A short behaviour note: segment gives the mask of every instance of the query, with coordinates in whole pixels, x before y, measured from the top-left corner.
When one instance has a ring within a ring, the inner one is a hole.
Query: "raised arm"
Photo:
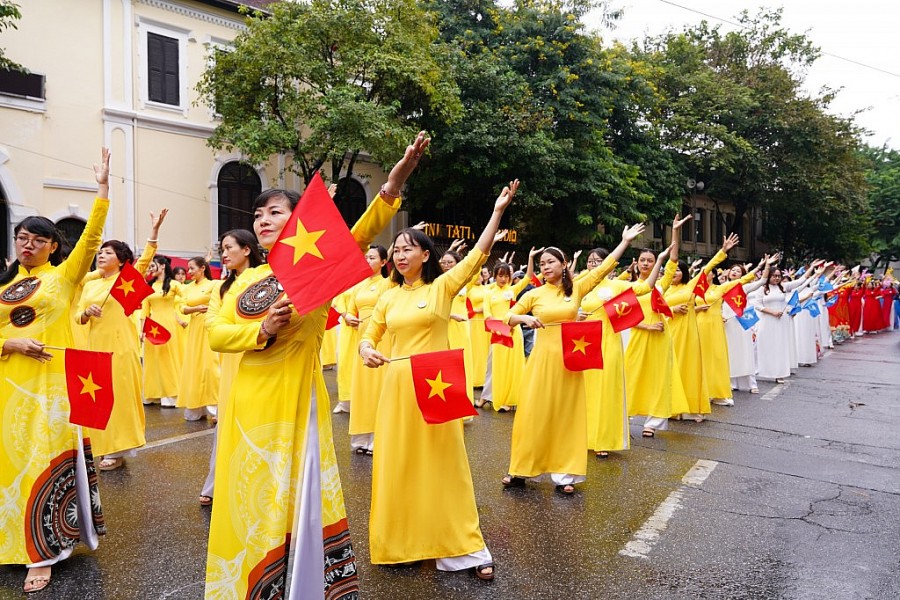
[[[94,165],[95,178],[98,184],[98,192],[90,216],[81,236],[65,261],[58,267],[63,277],[72,283],[81,282],[85,276],[102,241],[102,233],[109,207],[109,188],[108,184],[110,155],[109,150],[104,147],[101,152],[101,163]]]

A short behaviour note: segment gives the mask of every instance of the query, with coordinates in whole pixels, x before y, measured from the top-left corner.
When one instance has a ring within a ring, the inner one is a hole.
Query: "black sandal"
[[[525,483],[525,479],[521,477],[518,477],[508,474],[501,479],[502,485],[507,488],[514,487],[524,487]]]
[[[366,449],[361,447],[355,449],[355,454],[359,455],[363,455],[366,454]]]
[[[561,485],[556,485],[556,491],[566,495],[570,495],[574,494],[575,490],[574,485],[570,484],[565,484]]]
[[[596,458],[601,459],[606,459],[609,457],[609,453],[606,451],[599,451],[595,453]]]
[[[494,578],[494,563],[487,563],[473,568],[474,573],[477,578],[484,581],[492,581]]]

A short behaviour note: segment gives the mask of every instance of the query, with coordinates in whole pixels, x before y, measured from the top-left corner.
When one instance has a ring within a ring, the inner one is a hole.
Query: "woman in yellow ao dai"
[[[344,367],[351,370],[350,399],[353,409],[350,415],[349,426],[351,449],[358,454],[372,454],[374,449],[375,420],[384,377],[384,370],[366,368],[355,354]],[[366,254],[366,259],[373,270],[372,276],[351,288],[347,296],[347,311],[343,316],[345,326],[354,330],[357,343],[352,349],[356,351],[360,334],[367,327],[378,299],[394,285],[388,276],[387,261],[387,249],[379,245],[371,245]],[[384,355],[390,355],[390,349],[386,339],[377,348]]]
[[[162,256],[155,256],[150,272],[156,277],[152,284],[154,292],[144,300],[142,312],[145,319],[148,317],[166,329],[171,335],[170,339],[163,344],[157,345],[144,340],[144,356],[143,389],[144,403],[149,404],[159,400],[161,406],[171,408],[176,406],[176,398],[179,394],[180,373],[183,362],[183,348],[179,331],[186,326],[181,309],[184,301],[182,285],[174,279],[169,258]]]
[[[213,295],[217,295],[222,282],[213,280],[211,270],[205,258],[197,256],[188,261],[188,271],[191,281],[182,287],[183,299],[182,312],[189,320],[185,353],[189,360],[185,361],[181,369],[177,407],[185,407],[184,416],[185,420],[194,421],[215,413],[207,407],[217,407],[219,400],[219,384],[221,375],[219,355],[211,350],[206,325],[206,315]]]
[[[109,295],[123,265],[134,258],[130,248],[121,241],[109,240],[102,245],[97,257],[99,277],[85,283],[79,304],[75,327],[85,330],[89,351],[113,352],[113,384],[115,400],[109,422],[105,430],[88,429],[95,454],[101,459],[97,466],[101,470],[111,470],[121,466],[125,455],[134,455],[133,449],[145,445],[145,416],[142,404],[140,348],[139,335],[133,319],[126,315],[121,305]],[[157,219],[152,216],[151,235],[141,256],[133,266],[143,276],[155,254],[159,228],[167,212],[164,208]]]
[[[482,402],[492,402],[495,411],[505,411],[518,405],[522,389],[525,366],[524,343],[521,327],[512,326],[512,348],[498,343],[490,344],[488,363],[490,374],[486,376],[486,383],[480,398]],[[533,253],[529,258],[528,272],[518,283],[511,284],[513,269],[508,263],[498,263],[494,269],[495,282],[487,287],[483,306],[485,319],[503,319],[518,297],[530,282],[533,271]]]
[[[664,297],[673,312],[673,318],[668,321],[672,336],[676,361],[687,404],[687,410],[681,414],[682,418],[689,418],[702,421],[705,415],[711,412],[706,374],[704,375],[699,332],[694,300],[694,290],[702,274],[709,276],[715,266],[719,264],[727,258],[727,250],[723,247],[701,270],[696,276],[687,281],[689,274],[687,265],[683,262],[678,263],[671,286],[666,290]]]
[[[223,297],[221,309],[209,328],[210,346],[217,352],[243,353],[224,416],[220,417],[215,486],[218,492],[213,506],[208,547],[205,598],[281,598],[285,600],[347,600],[358,597],[358,573],[350,538],[334,447],[328,395],[319,357],[330,301],[301,316],[295,312],[268,264],[246,270]],[[361,253],[394,216],[400,205],[399,192],[429,142],[421,132],[388,176],[388,180],[351,231]],[[254,203],[254,229],[261,246],[271,249],[291,217],[300,195],[290,190],[267,190]]]
[[[521,485],[526,478],[533,478],[548,473],[559,491],[569,494],[574,492],[574,484],[584,481],[586,473],[587,424],[583,372],[568,371],[564,366],[560,323],[577,320],[578,309],[584,296],[613,270],[625,249],[644,229],[643,224],[624,229],[621,243],[602,263],[577,281],[572,282],[567,262],[559,249],[551,247],[543,250],[540,256],[540,267],[545,283],[525,294],[510,310],[504,319],[511,325],[521,324],[533,328],[543,328],[537,333],[535,344],[526,366],[522,397],[513,425],[510,467],[503,481],[504,486]]]
[[[65,351],[48,347],[72,347],[71,305],[77,285],[82,281],[101,242],[101,235],[109,207],[108,194],[109,152],[103,148],[102,165],[94,167],[99,190],[83,233],[67,258],[62,260],[62,236],[49,219],[29,216],[14,228],[16,259],[0,278],[0,436],[0,564],[21,564],[30,567],[22,591],[35,592],[50,584],[51,566],[70,556],[79,540],[93,550],[106,530],[89,438],[83,438],[81,428],[69,422],[70,411],[65,372]]]
[[[398,284],[379,299],[360,344],[360,354],[368,367],[387,366],[375,427],[377,450],[374,454],[370,519],[370,553],[373,564],[394,564],[435,558],[438,570],[453,571],[473,568],[480,579],[493,579],[493,560],[481,533],[473,483],[464,441],[463,423],[459,419],[441,424],[426,424],[417,404],[409,360],[389,360],[375,348],[387,334],[392,354],[398,357],[449,349],[448,324],[453,298],[485,262],[492,246],[500,219],[518,187],[516,180],[497,199],[492,217],[473,249],[464,260],[443,274],[431,239],[419,230],[407,229],[399,233],[393,244],[394,280]]]
[[[603,305],[614,297],[630,288],[638,297],[649,293],[657,278],[660,265],[668,253],[668,249],[661,254],[648,280],[635,282],[605,278],[582,299],[579,316],[589,320],[598,320],[603,323],[602,350],[603,368],[584,370],[588,435],[588,448],[594,450],[598,457],[606,457],[609,451],[628,450],[630,443],[624,373],[624,353],[621,333],[614,331]],[[587,269],[597,268],[608,254],[607,250],[598,248],[591,251],[587,259]],[[586,276],[591,271],[584,271],[578,278]]]
[[[680,401],[686,406],[683,389],[677,374],[672,337],[664,317],[652,310],[650,294],[638,297],[645,319],[632,329],[625,355],[625,379],[629,408],[629,416],[641,415],[646,417],[643,427],[643,436],[654,437],[656,429],[664,428],[673,413],[673,403],[680,393]],[[655,287],[663,294],[671,284],[677,265],[680,234],[680,229],[691,217],[680,219],[676,216],[673,222],[671,256],[666,264],[664,274]],[[657,258],[650,251],[644,250],[638,255],[637,268],[641,279],[647,279]],[[677,404],[679,412],[686,412]]]

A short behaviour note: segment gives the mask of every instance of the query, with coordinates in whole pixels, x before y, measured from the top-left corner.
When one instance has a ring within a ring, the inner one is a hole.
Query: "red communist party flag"
[[[466,309],[467,309],[468,317],[470,320],[474,318],[476,314],[472,303],[470,299],[466,297],[465,301]]]
[[[542,286],[542,283],[535,273],[533,274],[531,278],[531,283],[534,287],[538,287]]]
[[[616,296],[607,301],[603,306],[609,318],[614,331],[617,332],[633,327],[641,322],[645,318],[636,295],[632,289],[628,288]]]
[[[705,294],[709,287],[708,279],[705,270],[700,275],[693,291],[693,295],[701,297],[705,300]]]
[[[359,247],[330,196],[320,176],[317,172],[310,182],[268,256],[268,262],[274,274],[292,302],[297,313],[303,315],[320,306],[369,276],[372,272]]]
[[[673,314],[668,304],[659,290],[654,286],[651,292],[651,306],[654,312],[673,318]]]
[[[500,344],[511,348],[513,345],[512,331],[510,326],[498,319],[489,318],[484,321],[485,330],[491,333],[490,344]]]
[[[583,321],[581,322],[565,322],[561,324],[561,334],[563,349],[563,360],[565,368],[571,371],[582,371],[590,369],[603,369],[603,363],[601,347],[602,337],[602,321]]]
[[[332,305],[329,309],[328,316],[326,321],[325,330],[329,330],[333,328],[338,325],[341,315]]]
[[[462,348],[415,355],[410,357],[412,374],[417,403],[424,419],[429,424],[438,424],[478,414],[468,397],[465,373],[464,356]]]
[[[738,317],[741,317],[747,304],[747,296],[741,284],[739,283],[723,295],[723,299],[733,310]]]
[[[155,321],[148,317],[147,316],[144,323],[143,332],[146,340],[155,345],[162,345],[169,341],[171,334],[167,329]]]
[[[70,423],[102,430],[106,429],[113,408],[112,353],[69,349],[65,350],[65,369],[67,390],[70,406]]]
[[[142,275],[135,269],[131,263],[126,262],[123,266],[117,278],[113,284],[110,295],[121,304],[126,316],[130,316],[134,311],[140,308],[143,300],[154,293],[153,288],[146,283]]]

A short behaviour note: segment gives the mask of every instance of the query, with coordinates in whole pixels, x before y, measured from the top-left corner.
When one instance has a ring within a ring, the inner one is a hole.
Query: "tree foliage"
[[[874,267],[885,266],[894,261],[900,260],[900,152],[886,148],[872,148],[868,147],[863,150],[863,155],[868,162],[869,167],[866,173],[866,178],[869,188],[869,204],[871,209],[873,225],[868,231],[871,235],[872,249],[877,256]]]
[[[269,15],[256,13],[247,18],[248,30],[238,35],[231,50],[216,52],[214,64],[205,73],[198,87],[201,97],[221,115],[221,121],[208,143],[215,148],[238,149],[253,163],[266,163],[273,154],[286,153],[293,158],[290,167],[307,181],[329,161],[332,180],[336,181],[352,172],[355,161],[363,151],[379,162],[394,161],[419,129],[418,118],[424,108],[449,121],[459,110],[457,91],[445,65],[446,57],[434,43],[437,33],[431,18],[412,0],[313,0],[304,3],[284,2],[268,5]]]
[[[15,21],[21,18],[21,13],[18,5],[8,0],[0,0],[0,32],[8,28],[17,29]],[[15,70],[19,71],[24,70],[22,66],[6,57],[3,48],[0,46],[0,69],[5,70]]]

